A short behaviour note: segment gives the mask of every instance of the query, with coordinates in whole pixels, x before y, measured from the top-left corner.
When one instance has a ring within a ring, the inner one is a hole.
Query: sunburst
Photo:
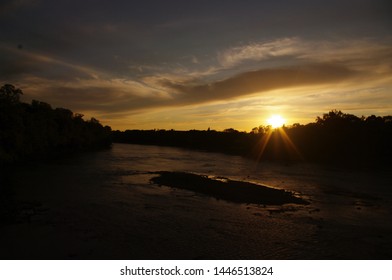
[[[277,128],[282,127],[285,123],[285,119],[280,115],[272,115],[268,120],[267,118],[267,123],[269,126],[270,124],[272,128]]]

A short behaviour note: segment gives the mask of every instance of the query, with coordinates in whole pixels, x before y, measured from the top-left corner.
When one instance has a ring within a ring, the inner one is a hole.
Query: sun
[[[285,124],[285,120],[282,116],[278,115],[272,115],[268,120],[267,118],[267,123],[269,126],[270,124],[272,128],[277,128],[281,127]]]

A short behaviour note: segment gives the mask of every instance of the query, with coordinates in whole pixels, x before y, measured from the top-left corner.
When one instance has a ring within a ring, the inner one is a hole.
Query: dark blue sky
[[[271,113],[283,114],[289,123],[312,121],[316,116],[334,108],[357,114],[392,114],[391,80],[392,40],[391,4],[387,1],[211,1],[127,1],[123,0],[97,1],[88,0],[78,1],[13,0],[0,2],[0,83],[13,83],[24,90],[26,100],[37,99],[48,102],[57,107],[64,107],[93,116],[116,128],[171,128],[184,129],[214,127],[219,130],[230,126],[246,130],[262,123]]]

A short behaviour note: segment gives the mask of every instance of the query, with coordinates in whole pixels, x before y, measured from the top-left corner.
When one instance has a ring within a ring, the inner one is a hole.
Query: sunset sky
[[[392,5],[389,0],[290,1],[276,0],[272,1],[254,0],[223,1],[145,0],[141,1],[113,0],[21,0],[5,1],[0,1],[0,84],[10,83],[24,90],[23,100],[29,102],[33,99],[44,101],[55,107],[68,108],[89,118],[93,116],[114,129],[211,129],[222,130],[230,127],[240,130],[250,131],[253,127],[264,124],[271,115],[282,115],[288,124],[313,122],[316,117],[333,109],[357,115],[392,115]]]

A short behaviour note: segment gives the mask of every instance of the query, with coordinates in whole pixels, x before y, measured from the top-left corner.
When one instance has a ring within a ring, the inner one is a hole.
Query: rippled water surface
[[[389,172],[362,172],[346,171],[303,164],[287,165],[255,162],[241,157],[164,147],[114,144],[113,149],[49,163],[22,167],[10,177],[11,193],[9,213],[13,218],[2,223],[0,233],[1,240],[8,240],[0,253],[3,259],[48,259],[52,258],[69,259],[299,259],[371,259],[392,258],[392,226],[390,221],[392,212],[392,178]],[[150,180],[156,171],[181,171],[253,182],[291,191],[309,201],[309,205],[290,205],[276,206],[235,204],[186,191],[152,184]]]

